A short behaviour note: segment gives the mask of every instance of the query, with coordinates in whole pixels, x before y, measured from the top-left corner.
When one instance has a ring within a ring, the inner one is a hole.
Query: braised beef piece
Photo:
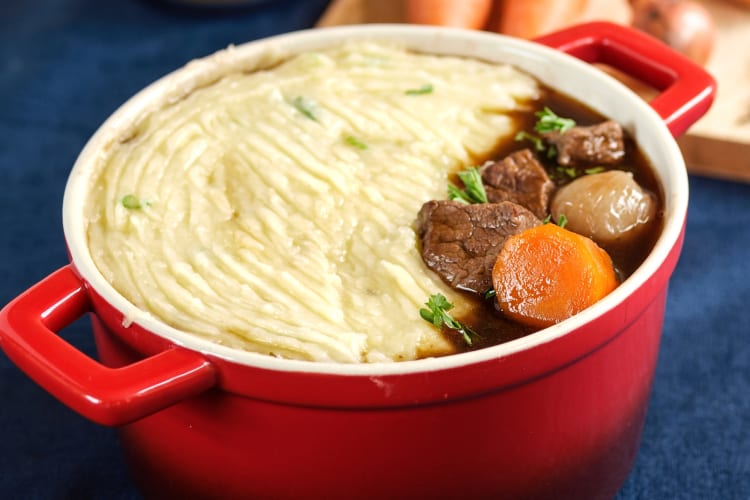
[[[482,294],[492,288],[491,274],[496,258],[508,236],[518,233],[528,228],[541,224],[540,220],[529,210],[513,202],[470,204],[447,200],[434,200],[424,203],[418,215],[418,231],[422,244],[421,252],[424,262],[448,284],[454,288],[471,291]]]
[[[513,153],[501,160],[487,163],[481,167],[480,171],[487,196],[489,202],[495,203],[503,201],[511,201],[526,207],[542,220],[546,216],[551,194],[554,189],[554,185],[544,168],[529,149],[524,149]]]
[[[606,165],[617,165],[625,156],[625,150],[622,127],[616,122],[611,120],[590,126],[576,126],[564,132],[550,132],[543,135],[545,140],[557,148],[557,160],[560,165],[567,166]]]

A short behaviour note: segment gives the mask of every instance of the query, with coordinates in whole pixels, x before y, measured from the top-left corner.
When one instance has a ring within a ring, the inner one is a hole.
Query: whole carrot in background
[[[569,24],[581,15],[589,0],[406,0],[406,18],[409,23],[453,26],[474,29],[485,29],[523,38],[531,38]]]
[[[489,29],[504,34],[528,39],[545,34],[572,24],[583,14],[588,4],[588,0],[501,0],[497,9],[497,16],[490,22]]]
[[[472,29],[482,29],[521,38],[530,39],[561,29],[586,19],[591,20],[591,13],[595,11],[595,18],[628,24],[658,38],[699,64],[706,64],[713,50],[717,29],[709,11],[699,2],[691,0],[476,0],[405,0],[407,22],[462,27]],[[750,0],[728,0],[737,4],[750,6]]]
[[[473,29],[482,29],[488,21],[493,4],[493,0],[406,0],[406,17],[408,22],[416,24],[422,24],[452,26]]]

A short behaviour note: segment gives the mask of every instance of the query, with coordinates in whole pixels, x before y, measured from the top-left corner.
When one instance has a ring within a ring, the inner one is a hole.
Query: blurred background
[[[6,0],[0,3],[0,228],[0,306],[67,262],[61,224],[62,194],[70,168],[89,137],[117,107],[147,84],[190,61],[234,44],[318,25],[382,21],[443,23],[457,18],[423,19],[405,1],[308,0],[226,1],[68,0]],[[618,499],[750,499],[750,339],[748,256],[750,229],[746,219],[750,209],[750,97],[750,67],[746,39],[750,32],[748,9],[739,3],[718,0],[700,3],[710,14],[710,33],[698,22],[696,31],[711,49],[701,62],[721,80],[716,110],[680,140],[691,170],[691,202],[684,250],[671,284],[661,353],[641,448],[635,467]],[[89,422],[55,401],[0,354],[0,496],[7,498],[114,499],[138,498],[121,457],[115,431]],[[556,23],[603,17],[631,24],[633,2],[591,2],[568,18],[556,10]],[[63,337],[93,356],[93,342],[85,320],[65,329]],[[496,6],[478,28],[488,29],[498,15]],[[512,36],[534,36],[528,32]]]

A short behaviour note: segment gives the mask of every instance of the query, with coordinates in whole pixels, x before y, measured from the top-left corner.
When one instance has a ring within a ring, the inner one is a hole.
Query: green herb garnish
[[[479,335],[467,326],[454,319],[447,311],[452,309],[454,305],[448,301],[446,297],[440,293],[431,295],[425,305],[428,307],[419,309],[420,316],[426,321],[439,328],[446,327],[456,331],[461,334],[468,347],[473,344],[472,336],[477,336]]]
[[[433,92],[434,88],[433,84],[425,84],[420,87],[415,89],[410,89],[405,91],[405,95],[411,96],[429,94]]]
[[[560,117],[553,112],[546,106],[542,111],[537,112],[536,115],[539,119],[535,125],[535,131],[542,134],[555,131],[564,132],[570,129],[576,125],[574,120]],[[525,131],[519,131],[514,138],[517,142],[527,140],[532,143],[536,152],[541,153],[546,153],[547,158],[552,159],[557,155],[557,151],[554,145],[546,145],[543,139],[535,135]]]
[[[556,179],[562,181],[569,179],[574,179],[579,176],[579,172],[573,167],[568,167],[558,166],[549,174]]]
[[[543,140],[539,137],[535,135],[529,133],[525,131],[520,131],[515,135],[514,140],[519,141],[529,140],[533,144],[534,148],[537,152],[545,152],[545,146]]]
[[[546,133],[556,131],[563,133],[572,128],[577,124],[574,120],[567,118],[563,118],[557,115],[546,106],[542,111],[537,112],[536,115],[539,118],[535,126],[535,130],[540,133]]]
[[[142,208],[143,204],[139,198],[132,194],[129,194],[124,196],[121,200],[122,204],[125,208],[133,210]]]
[[[563,214],[561,214],[555,223],[559,226],[559,227],[564,228],[568,221],[567,222],[567,217]],[[552,216],[553,215],[549,214],[541,221],[542,223],[543,224],[548,224],[552,222]]]
[[[302,96],[297,96],[292,102],[292,104],[297,110],[308,118],[314,121],[317,121],[315,106],[314,102]]]
[[[568,179],[575,179],[582,175],[590,175],[604,172],[606,170],[604,167],[600,166],[585,169],[580,171],[573,167],[569,167],[557,166],[555,169],[554,174],[556,178],[561,180]]]
[[[601,166],[597,166],[599,167],[595,167],[589,168],[584,170],[584,173],[588,175],[605,172],[605,168]]]
[[[452,184],[448,185],[449,199],[466,203],[488,203],[488,198],[479,171],[478,167],[471,167],[457,174],[465,186],[463,190]]]
[[[368,149],[368,145],[353,136],[348,136],[345,138],[345,142],[349,145],[359,149],[364,150]]]
[[[496,291],[493,287],[483,294],[483,296],[485,300],[489,300],[496,297]]]

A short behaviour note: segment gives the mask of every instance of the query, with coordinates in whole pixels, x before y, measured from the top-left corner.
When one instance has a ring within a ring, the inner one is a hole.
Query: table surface
[[[104,2],[96,0],[7,0],[0,3],[0,223],[0,306],[66,262],[60,211],[65,180],[78,152],[102,121],[137,90],[193,58],[206,55],[230,44],[312,26],[326,7],[326,0],[258,2],[236,10],[176,8],[173,4],[135,0]],[[750,281],[747,276],[750,241],[750,185],[690,177],[690,206],[684,250],[671,282],[661,350],[640,452],[635,466],[618,499],[750,499],[750,361]],[[36,386],[0,353],[0,495],[6,498],[138,499],[122,459],[115,430],[95,425],[69,410]],[[93,343],[88,325],[81,321],[66,328],[62,335],[81,350],[93,355]]]

